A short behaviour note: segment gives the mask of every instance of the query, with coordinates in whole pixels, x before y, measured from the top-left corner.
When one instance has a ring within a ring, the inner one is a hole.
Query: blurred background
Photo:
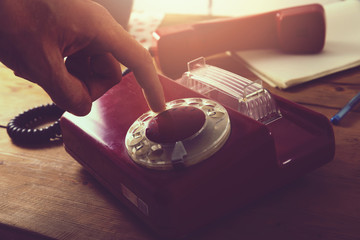
[[[206,14],[222,16],[239,16],[261,12],[287,7],[298,5],[303,5],[311,3],[319,3],[323,4],[340,1],[338,0],[320,0],[316,1],[312,0],[240,0],[180,0],[182,1],[174,0],[134,0],[134,10],[139,11],[146,11],[179,14],[199,14],[203,15]]]

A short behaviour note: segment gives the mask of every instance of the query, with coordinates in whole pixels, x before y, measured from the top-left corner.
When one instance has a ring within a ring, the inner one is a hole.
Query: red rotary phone
[[[202,58],[188,64],[190,69],[177,81],[159,75],[167,102],[167,110],[159,114],[148,111],[148,106],[132,73],[125,75],[121,83],[111,89],[94,103],[90,114],[84,117],[78,117],[68,113],[64,114],[60,121],[65,149],[105,187],[160,236],[172,238],[183,236],[228,213],[243,206],[273,190],[282,186],[332,160],[335,146],[332,127],[326,117],[282,98],[271,94],[258,82],[254,82],[219,68],[207,65]]]

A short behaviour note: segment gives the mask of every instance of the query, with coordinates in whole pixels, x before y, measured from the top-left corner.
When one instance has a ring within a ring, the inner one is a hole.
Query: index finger
[[[137,81],[142,88],[146,99],[150,108],[155,112],[159,112],[165,110],[165,102],[163,90],[151,57],[150,53],[141,45],[127,32],[120,25],[115,22],[110,30],[106,34],[102,35],[102,39],[97,38],[104,44],[117,60],[133,71],[134,74]]]

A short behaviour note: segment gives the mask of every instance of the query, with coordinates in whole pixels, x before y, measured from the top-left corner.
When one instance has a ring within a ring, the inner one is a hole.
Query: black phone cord
[[[20,114],[11,120],[10,121],[7,126],[7,133],[14,143],[27,145],[32,144],[42,144],[61,139],[62,136],[60,126],[59,119],[65,111],[61,109],[54,104],[48,104],[44,105],[30,109]],[[40,125],[51,120],[51,121],[56,120],[51,125],[41,128],[36,128]]]

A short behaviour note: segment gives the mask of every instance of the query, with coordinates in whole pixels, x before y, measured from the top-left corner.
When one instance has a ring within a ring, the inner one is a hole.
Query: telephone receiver
[[[244,50],[253,49],[276,48],[286,53],[297,54],[312,54],[321,52],[324,46],[326,28],[324,10],[322,6],[318,4],[312,4],[301,6],[288,8],[260,14],[243,17],[219,19],[192,24],[166,27],[160,28],[153,33],[153,45],[150,50],[158,66],[164,74],[173,78],[178,78],[186,69],[186,63],[201,56],[206,56],[230,50]]]

